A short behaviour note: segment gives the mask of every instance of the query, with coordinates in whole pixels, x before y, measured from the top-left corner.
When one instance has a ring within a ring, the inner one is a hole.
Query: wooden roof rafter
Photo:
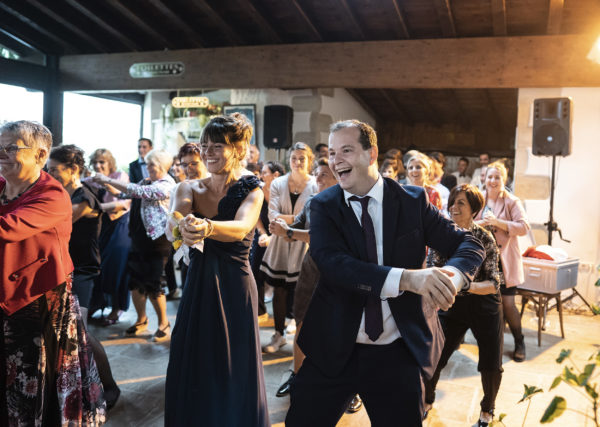
[[[452,101],[454,105],[456,110],[458,123],[465,129],[471,128],[473,127],[473,123],[471,119],[468,115],[461,101],[457,95],[457,91],[453,89],[444,90],[448,98]]]
[[[379,89],[378,91],[383,98],[389,103],[392,108],[400,117],[400,121],[412,125],[416,122],[415,118],[399,103],[395,96],[395,91],[386,89]]]
[[[365,100],[361,93],[361,89],[346,88],[347,92],[371,115],[375,120],[377,122],[381,122],[381,115],[373,109],[371,105]]]
[[[238,46],[247,44],[239,34],[235,31],[233,27],[228,24],[221,16],[207,1],[203,0],[191,0],[190,4],[192,4],[212,21],[216,23],[219,28],[221,28],[226,37],[229,39],[233,46]]]
[[[398,37],[402,39],[410,39],[410,33],[408,29],[404,15],[400,7],[399,0],[391,0],[396,13],[396,17],[398,21],[398,27],[395,27],[397,30]]]
[[[45,4],[36,0],[21,0],[40,11],[75,35],[86,41],[90,45],[95,47],[98,51],[103,53],[110,52],[109,48],[98,40],[90,35],[87,31],[84,31],[75,25],[61,14],[56,12],[46,5],[54,5],[56,8],[56,3],[49,2]]]
[[[507,28],[506,5],[505,0],[490,0],[493,31],[494,36],[507,36]]]
[[[548,0],[549,4],[548,18],[547,25],[547,34],[554,35],[560,34],[561,28],[561,24],[563,12],[564,4],[564,0]]]
[[[207,43],[203,39],[199,33],[181,18],[179,14],[175,13],[169,3],[162,0],[145,0],[150,4],[168,20],[175,24],[179,31],[186,36],[187,40],[191,43],[192,46],[200,48],[205,47]]]
[[[160,49],[168,48],[169,49],[176,49],[177,45],[164,37],[164,36],[147,23],[145,19],[139,15],[137,11],[132,10],[131,4],[126,5],[117,0],[105,0],[105,3],[118,13],[124,18],[132,24],[140,31],[147,35],[160,45]]]
[[[300,15],[318,41],[323,41],[325,40],[320,31],[316,27],[313,22],[307,14],[303,7],[299,4],[299,0],[291,0],[292,4],[296,10]]]
[[[446,37],[457,37],[457,35],[453,17],[450,5],[448,0],[432,0],[435,7],[440,24],[443,36]]]
[[[65,0],[71,7],[92,21],[102,29],[110,34],[125,47],[133,51],[139,51],[141,50],[137,43],[121,31],[120,31],[105,18],[101,17],[97,9],[98,8],[93,8],[89,5],[84,5],[82,0]]]
[[[284,41],[280,35],[264,16],[264,15],[252,1],[243,2],[243,6],[248,13],[255,22],[262,28],[266,31],[272,41],[276,43],[283,43]]]
[[[348,17],[355,31],[359,36],[361,40],[367,40],[367,38],[364,31],[361,27],[357,18],[355,14],[350,7],[347,0],[338,0],[339,4],[343,7],[345,13]]]
[[[41,46],[49,46],[43,42],[39,42],[40,37],[35,35],[36,32],[51,40],[56,46],[60,46],[60,50],[68,52],[75,52],[79,50],[74,44],[56,35],[50,31],[43,25],[24,15],[19,11],[8,5],[6,2],[2,1],[0,4],[0,9],[10,15],[7,19],[3,20],[0,15],[0,21],[3,27],[20,38],[25,39],[30,44],[39,46],[43,51],[49,52]],[[51,50],[52,53],[58,53],[55,47],[55,50]],[[11,23],[2,22],[7,20]],[[34,32],[28,31],[33,30]]]
[[[497,131],[502,131],[503,127],[504,129],[503,122],[503,117],[500,115],[493,98],[492,97],[489,89],[483,89],[482,92],[489,107],[489,111],[493,114],[488,114],[487,117],[492,118],[492,122],[495,123]]]

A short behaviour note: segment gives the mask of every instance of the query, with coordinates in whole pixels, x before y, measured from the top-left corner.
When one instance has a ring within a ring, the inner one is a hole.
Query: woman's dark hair
[[[451,191],[449,195],[448,202],[448,209],[454,205],[455,200],[460,193],[465,193],[466,198],[471,208],[473,217],[475,217],[483,207],[485,203],[484,197],[480,190],[477,187],[470,184],[462,184],[454,187]]]
[[[329,162],[327,158],[319,158],[317,161],[317,167],[324,166],[330,167],[329,166]]]
[[[249,143],[253,133],[253,128],[251,123],[246,116],[240,113],[232,113],[234,114],[214,117],[207,123],[203,130],[200,140],[200,144],[206,144],[209,140],[215,143],[224,143],[233,146],[236,150],[236,156],[239,162],[245,158]]]
[[[267,161],[265,164],[269,169],[271,173],[279,172],[280,177],[281,176],[285,175],[285,170],[283,166],[280,162],[274,161]]]
[[[383,162],[380,168],[380,172],[382,172],[389,167],[393,168],[395,174],[399,173],[398,172],[398,164],[396,160],[391,158],[386,158]]]
[[[196,155],[200,156],[201,152],[200,146],[198,144],[194,143],[185,143],[179,150],[179,151],[176,157],[180,161],[184,156],[189,155]]]
[[[85,167],[84,151],[78,147],[74,145],[70,144],[71,145],[60,145],[55,147],[51,150],[49,158],[58,162],[70,168],[77,166],[80,174],[83,175]]]

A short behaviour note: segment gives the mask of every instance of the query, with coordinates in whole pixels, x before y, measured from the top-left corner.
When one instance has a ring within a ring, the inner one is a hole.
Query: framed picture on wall
[[[227,115],[231,114],[236,112],[244,114],[250,121],[253,127],[253,134],[249,144],[256,145],[257,132],[258,130],[256,124],[256,108],[255,104],[244,104],[242,105],[229,105],[223,107],[223,113]]]

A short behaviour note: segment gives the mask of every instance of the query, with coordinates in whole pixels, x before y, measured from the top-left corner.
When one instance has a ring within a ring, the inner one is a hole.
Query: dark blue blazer
[[[144,177],[142,171],[141,166],[137,158],[136,160],[130,163],[129,166],[129,174],[130,182],[133,183],[139,183]]]
[[[366,299],[369,294],[379,296],[388,273],[392,267],[411,269],[422,269],[426,254],[426,246],[434,248],[449,258],[448,264],[463,272],[470,281],[484,258],[484,250],[480,242],[468,232],[461,230],[451,221],[445,218],[429,203],[423,187],[403,186],[387,177],[384,181],[383,214],[383,266],[369,263],[362,229],[351,207],[346,205],[341,187],[336,185],[315,196],[311,203],[310,252],[319,269],[321,275],[303,323],[298,340],[300,348],[325,375],[336,376],[342,371],[354,348]],[[426,376],[430,377],[436,368],[444,341],[436,310],[423,303],[421,295],[405,292],[396,298],[388,299],[391,311],[402,336]]]

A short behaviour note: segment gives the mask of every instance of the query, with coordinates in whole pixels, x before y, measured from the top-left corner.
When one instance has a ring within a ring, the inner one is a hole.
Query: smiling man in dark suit
[[[139,158],[129,164],[129,174],[130,182],[134,183],[138,183],[143,179],[149,177],[146,164],[144,159],[147,153],[152,149],[153,145],[152,141],[148,138],[140,138],[138,141],[138,148]]]
[[[377,167],[378,146],[375,131],[367,124],[356,121],[342,121],[332,125],[329,138],[329,164],[340,183],[314,197],[311,207],[311,254],[320,270],[321,276],[304,321],[297,343],[307,356],[291,388],[291,406],[286,418],[286,426],[335,426],[355,393],[361,396],[373,426],[421,426],[423,417],[422,376],[430,377],[434,371],[443,345],[443,336],[437,316],[437,308],[446,309],[452,305],[456,291],[467,287],[484,257],[484,250],[478,240],[443,217],[429,202],[423,188],[401,185],[379,175]],[[427,246],[432,247],[450,259],[444,268],[422,268]]]

